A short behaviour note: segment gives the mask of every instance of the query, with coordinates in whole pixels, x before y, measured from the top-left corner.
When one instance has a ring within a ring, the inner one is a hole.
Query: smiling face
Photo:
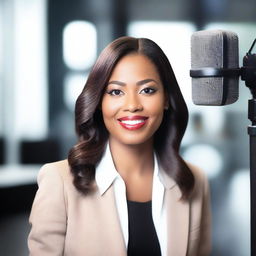
[[[166,103],[164,89],[158,72],[154,64],[146,56],[133,53],[125,56],[118,62],[113,71],[103,96],[101,108],[105,125],[109,133],[110,142],[114,140],[119,143],[129,145],[136,145],[154,141],[153,140],[153,135],[159,127],[162,121],[164,109],[167,105]]]

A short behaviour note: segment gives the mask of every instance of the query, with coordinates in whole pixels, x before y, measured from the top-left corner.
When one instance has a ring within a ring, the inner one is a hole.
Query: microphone
[[[199,105],[218,106],[231,104],[238,100],[238,94],[239,77],[241,73],[241,69],[239,68],[238,51],[238,37],[236,33],[222,30],[208,30],[203,31],[199,31],[192,34],[191,41],[191,66],[190,75],[192,78],[192,99],[194,104]]]
[[[255,196],[256,192],[256,159],[255,155],[256,149],[256,54],[251,52],[256,44],[256,38],[253,42],[249,50],[243,58],[243,66],[239,69],[238,56],[238,38],[236,34],[232,32],[220,30],[210,30],[208,31],[199,31],[194,33],[191,38],[191,66],[190,75],[192,78],[192,100],[197,105],[209,105],[216,106],[232,104],[238,99],[238,91],[239,77],[241,74],[241,79],[245,81],[245,85],[250,89],[252,97],[248,102],[248,118],[251,120],[252,124],[248,126],[248,133],[250,137],[250,184],[251,206],[251,256],[256,255],[256,246],[255,242],[256,238],[256,200]]]

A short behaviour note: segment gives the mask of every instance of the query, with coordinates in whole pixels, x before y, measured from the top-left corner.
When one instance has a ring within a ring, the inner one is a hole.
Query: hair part
[[[182,192],[182,199],[188,199],[191,192],[194,186],[194,177],[191,171],[179,154],[180,144],[187,126],[188,118],[188,110],[175,77],[174,73],[166,55],[156,43],[149,39],[143,38],[121,37],[109,44],[102,52],[98,58],[91,71],[83,90],[76,101],[75,110],[75,124],[78,141],[71,149],[68,156],[68,160],[71,171],[74,177],[74,184],[77,189],[85,195],[92,190],[95,177],[95,168],[97,164],[102,158],[108,138],[108,132],[105,126],[100,108],[101,101],[113,70],[118,62],[122,57],[132,53],[142,54],[150,59],[154,64],[158,71],[168,99],[168,109],[164,111],[163,121],[154,136],[154,148],[161,166],[166,173],[175,180]]]

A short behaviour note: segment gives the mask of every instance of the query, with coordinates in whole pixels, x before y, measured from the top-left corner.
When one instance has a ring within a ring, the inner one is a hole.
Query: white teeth
[[[122,123],[129,125],[134,125],[139,124],[144,122],[146,120],[121,120]]]

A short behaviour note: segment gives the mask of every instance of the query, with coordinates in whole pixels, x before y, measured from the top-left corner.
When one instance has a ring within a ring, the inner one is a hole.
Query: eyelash
[[[143,94],[147,94],[149,95],[154,94],[157,90],[153,88],[149,87],[147,87],[143,89],[139,92]],[[119,96],[123,94],[124,94],[121,90],[117,89],[112,89],[114,90],[107,91],[108,94],[112,96]],[[148,92],[145,91],[147,90]]]
[[[108,94],[112,96],[120,96],[121,94],[119,93],[122,93],[122,91],[117,89],[112,89],[114,90],[107,91]],[[115,91],[115,93],[118,92],[119,94],[114,94]]]
[[[141,93],[143,90],[145,94],[153,94],[157,91],[156,89],[149,87],[147,87],[143,89],[142,88]],[[146,93],[145,90],[151,91]]]

